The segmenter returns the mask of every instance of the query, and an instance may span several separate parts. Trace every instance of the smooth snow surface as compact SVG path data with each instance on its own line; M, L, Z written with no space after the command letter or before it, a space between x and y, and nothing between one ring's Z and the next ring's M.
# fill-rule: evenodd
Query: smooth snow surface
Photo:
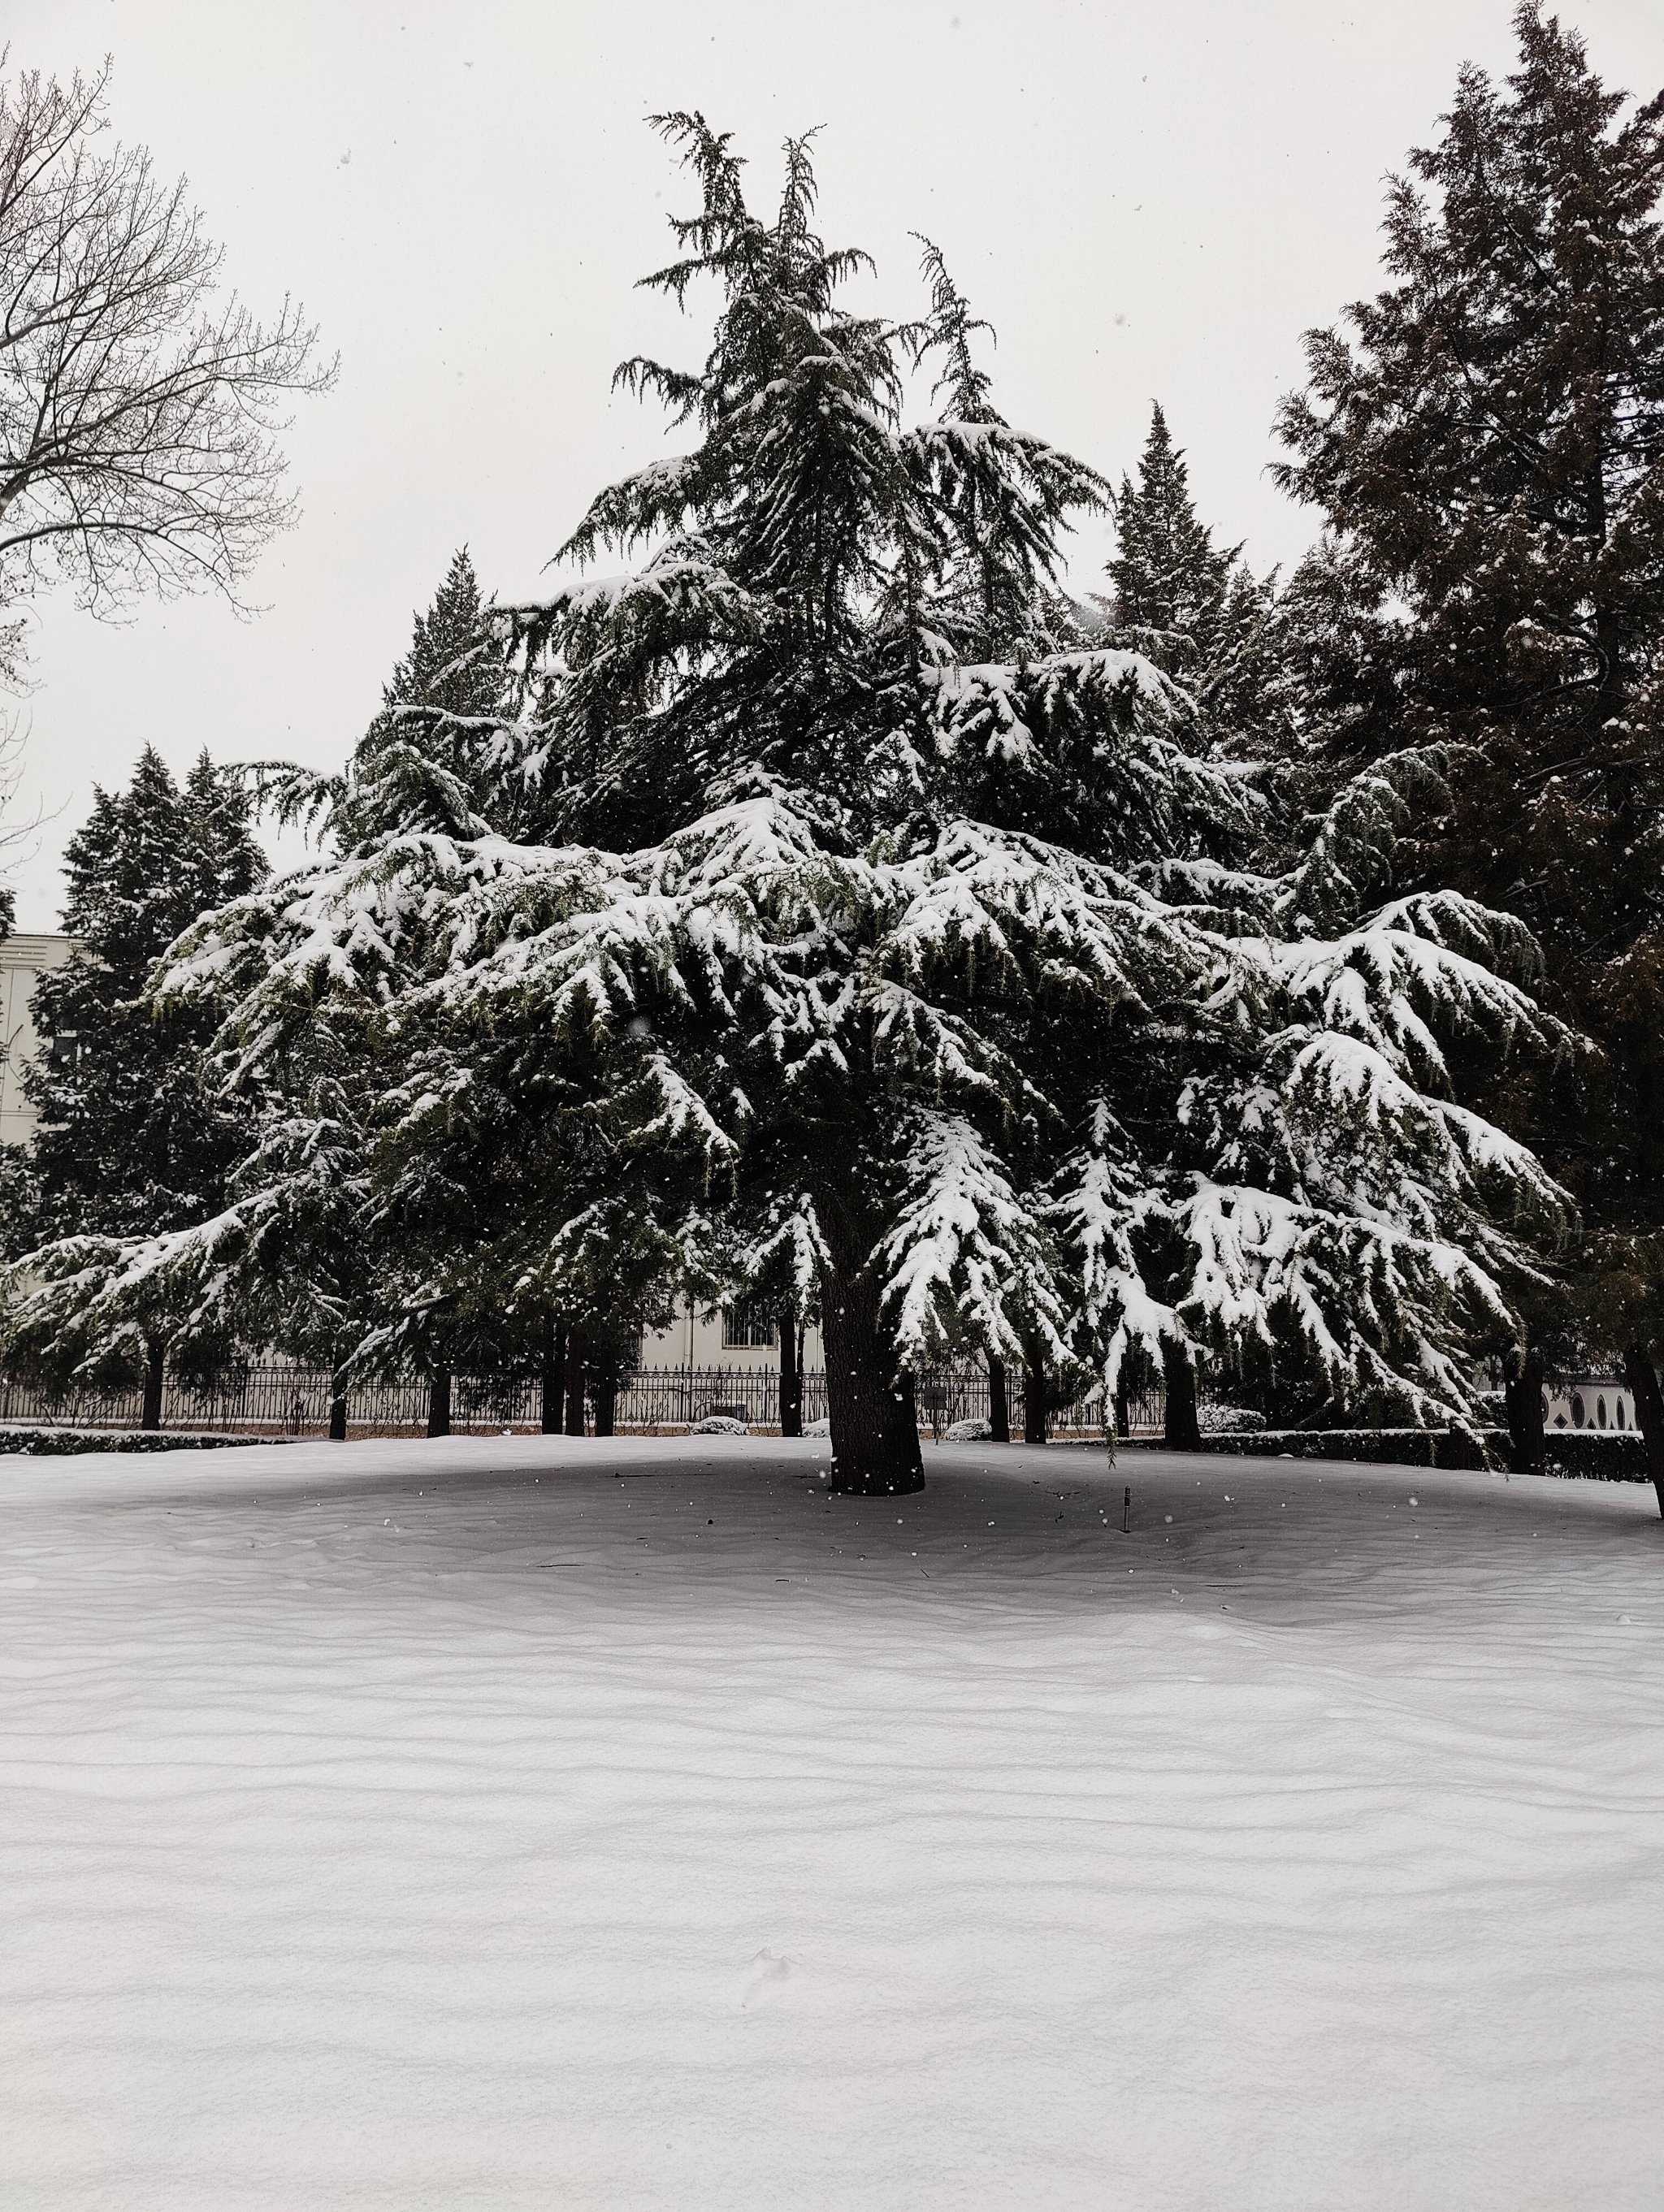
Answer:
M816 1491L825 1443L501 1438L0 1463L0 1643L4 1657L0 2196L9 2207L209 2212L521 2208L1186 2212L1639 2212L1664 2200L1664 2128L1654 2067L1664 2021L1664 1531L1647 1489L1275 1461L978 1446L928 1448L923 1497L860 1504Z

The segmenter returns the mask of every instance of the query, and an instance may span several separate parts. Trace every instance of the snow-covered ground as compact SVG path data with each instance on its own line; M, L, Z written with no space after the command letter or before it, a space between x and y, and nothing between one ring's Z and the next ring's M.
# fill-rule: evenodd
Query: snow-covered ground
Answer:
M1655 2066L1664 2026L1664 1531L1647 1489L1262 1461L959 1447L927 1450L928 1492L888 1506L826 1498L823 1443L513 1439L273 1449L158 1459L1 1460L0 2198L18 2210L570 2207L1265 2212L1624 2212L1664 2202L1664 2126Z

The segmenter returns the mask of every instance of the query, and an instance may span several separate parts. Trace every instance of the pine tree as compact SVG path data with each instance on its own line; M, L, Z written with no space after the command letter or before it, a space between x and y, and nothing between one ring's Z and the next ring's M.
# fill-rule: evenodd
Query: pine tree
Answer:
M1236 547L1219 548L1195 508L1184 452L1173 444L1163 410L1157 403L1135 482L1125 475L1113 504L1118 548L1107 569L1112 591L1104 607L1117 641L1143 652L1184 686L1212 739L1238 752L1276 750L1281 727L1265 708L1276 653L1276 579L1256 580Z
M384 689L382 707L354 756L350 803L337 831L347 838L369 833L387 817L407 823L426 813L438 823L466 819L491 787L488 764L498 736L503 692L503 653L466 546L454 554L430 608L414 618L411 644Z
M1664 1412L1652 1373L1664 1345L1659 1243L1664 1232L1664 94L1633 109L1594 76L1579 37L1528 4L1515 14L1520 64L1504 87L1467 68L1437 142L1416 152L1390 194L1385 231L1392 288L1349 310L1351 331L1309 337L1310 386L1283 410L1287 488L1323 509L1334 537L1328 560L1359 611L1326 672L1348 754L1434 744L1460 758L1448 805L1421 829L1426 872L1523 915L1545 948L1550 1003L1594 1036L1600 1052L1532 1080L1514 1101L1579 1198L1591 1233L1576 1294L1575 1318L1587 1344L1620 1353L1630 1365L1664 1507Z
M1216 549L1211 532L1198 519L1191 493L1185 455L1173 443L1160 403L1153 405L1150 428L1140 461L1137 483L1125 476L1114 506L1118 550L1108 568L1114 591L1112 610L1116 628L1146 632L1158 649L1169 641L1204 660L1210 651L1240 549Z
M147 746L125 793L95 790L91 816L67 847L64 930L79 941L75 953L37 984L32 1011L44 1050L24 1079L40 1119L28 1163L33 1205L20 1233L34 1243L69 1240L77 1248L173 1231L200 1219L222 1200L226 1180L250 1139L249 1115L205 1085L203 1060L216 1025L199 1011L177 1007L158 1013L143 996L151 965L191 920L252 890L265 872L241 779L201 756L180 790L158 755ZM118 1364L143 1367L145 1425L157 1420L168 1332L157 1322L122 1348Z
M640 565L509 612L517 679L471 760L466 799L436 819L418 791L306 872L198 925L175 947L162 999L222 1004L247 1081L270 1085L324 1025L358 1060L381 1227L409 1266L388 1328L471 1290L598 1314L662 1287L746 1284L818 1303L826 1340L835 1489L887 1495L922 1482L911 1378L947 1352L1023 1364L1041 1419L1047 1381L1091 1363L1112 1395L1127 1358L1224 1369L1271 1364L1316 1407L1462 1421L1476 1411L1475 1359L1514 1328L1508 1292L1562 1201L1533 1159L1458 1097L1456 1050L1540 1048L1550 1034L1508 967L1530 950L1508 918L1442 890L1397 896L1392 876L1415 789L1409 768L1373 767L1307 823L1285 818L1242 763L1217 759L1183 690L1145 654L1058 633L1060 540L1070 514L1108 496L1095 472L1003 421L974 363L975 319L928 247L929 312L900 326L846 311L839 286L862 258L822 243L807 143L791 143L777 210L753 212L731 146L695 115L662 119L701 188L661 287L715 283L720 309L700 369L626 363L625 380L669 401L693 447L601 493L564 550L582 568L606 549L645 548ZM58 1302L107 1327L158 1273L200 1289L224 1279L203 1231L133 1249ZM937 368L936 416L903 421L904 368ZM536 798L536 838L514 830Z

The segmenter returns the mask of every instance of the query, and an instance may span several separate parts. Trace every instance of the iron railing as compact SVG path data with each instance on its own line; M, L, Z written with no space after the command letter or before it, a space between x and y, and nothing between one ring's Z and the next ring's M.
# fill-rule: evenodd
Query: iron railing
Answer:
M332 1390L328 1370L278 1364L241 1368L208 1389L168 1378L163 1389L162 1427L301 1437L326 1435ZM622 1431L653 1433L679 1431L713 1413L726 1413L764 1431L780 1428L779 1373L773 1364L640 1368L619 1377L614 1407L614 1427ZM137 1426L142 1409L139 1390L49 1392L0 1376L0 1422L108 1428ZM542 1409L539 1379L523 1373L457 1374L452 1378L450 1421L454 1432L538 1430ZM429 1390L426 1379L412 1376L357 1385L348 1394L349 1432L354 1436L421 1434L428 1425ZM967 1364L930 1370L917 1379L916 1395L920 1429L939 1437L957 1421L989 1419L989 1382L984 1367ZM1102 1426L1102 1395L1093 1393L1048 1412L1053 1433L1100 1433ZM1130 1428L1133 1434L1159 1433L1162 1419L1161 1395L1157 1390L1130 1402ZM825 1372L812 1369L802 1375L802 1418L807 1425L826 1416ZM1013 1373L1009 1384L1012 1433L1022 1435L1022 1379Z

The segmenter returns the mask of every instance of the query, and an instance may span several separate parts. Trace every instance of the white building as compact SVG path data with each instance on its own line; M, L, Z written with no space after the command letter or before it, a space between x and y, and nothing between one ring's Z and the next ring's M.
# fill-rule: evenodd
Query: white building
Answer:
M1545 1392L1545 1425L1553 1430L1632 1431L1637 1426L1633 1395L1626 1384L1608 1376L1574 1376Z
M0 1142L23 1143L33 1134L37 1118L21 1088L21 1070L38 1048L39 1041L30 1017L30 1000L40 976L68 959L75 941L64 935L21 933L0 939Z
M771 1368L778 1364L779 1334L771 1317L742 1307L699 1313L686 1304L669 1328L649 1333L643 1337L639 1362L643 1368L691 1367L698 1369L730 1368L744 1370ZM811 1328L806 1334L802 1362L807 1370L820 1370L824 1363L819 1329Z

